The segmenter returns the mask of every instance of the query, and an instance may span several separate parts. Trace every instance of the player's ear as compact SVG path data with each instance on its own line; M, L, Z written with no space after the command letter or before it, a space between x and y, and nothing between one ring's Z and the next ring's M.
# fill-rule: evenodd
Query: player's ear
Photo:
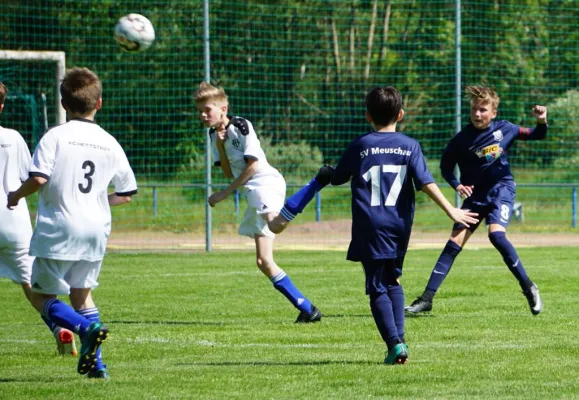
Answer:
M404 117L405 113L403 109L401 109L399 113L397 118L397 122L398 122L402 121L403 117Z
M373 121L371 116L367 110L365 112L365 116L368 122L373 125Z
M0 113L3 111L4 105L5 104L0 104Z
M101 109L102 105L102 98L99 98L95 106L95 110L97 110L97 111Z

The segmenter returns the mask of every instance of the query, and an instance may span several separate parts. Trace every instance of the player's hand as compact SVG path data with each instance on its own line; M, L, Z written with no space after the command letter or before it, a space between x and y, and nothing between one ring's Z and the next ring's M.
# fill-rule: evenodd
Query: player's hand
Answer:
M220 144L227 140L228 137L227 132L226 125L222 124L220 124L216 129L216 133L217 143Z
M11 210L18 205L20 198L16 196L16 192L9 192L7 196L7 208Z
M456 223L462 224L466 227L477 224L480 221L476 218L478 215L478 213L474 213L467 209L459 209L454 207L450 212L450 218Z
M228 195L226 191L221 191L213 194L209 197L208 202L211 207L215 207L215 205L225 199Z
M471 186L466 186L461 184L456 187L457 194L458 193L462 198L466 198L471 196L473 192L474 188L474 186L470 185Z
M535 105L532 110L533 114L536 118L539 123L546 123L547 115L547 107L539 105Z

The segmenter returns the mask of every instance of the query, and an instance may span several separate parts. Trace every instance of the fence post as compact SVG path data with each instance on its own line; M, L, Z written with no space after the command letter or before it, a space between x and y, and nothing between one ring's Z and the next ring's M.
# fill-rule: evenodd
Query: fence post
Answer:
M577 227L577 188L573 186L572 191L572 227L575 228Z
M239 202L240 198L239 191L236 189L234 192L234 205L236 219L239 215Z
M155 186L153 186L153 200L154 216L156 219L158 211L157 190L157 187Z

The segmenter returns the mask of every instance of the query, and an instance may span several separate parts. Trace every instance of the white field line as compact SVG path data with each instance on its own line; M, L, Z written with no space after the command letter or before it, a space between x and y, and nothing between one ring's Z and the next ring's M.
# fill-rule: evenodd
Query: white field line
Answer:
M213 276L217 277L222 276L251 275L261 276L261 273L256 269L247 270L225 271L187 272L181 273L135 274L124 274L118 279L134 279L156 277L166 277L170 278L174 277L197 276ZM362 267L359 265L352 264L352 268L335 268L329 267L321 269L319 268L314 269L308 268L300 271L300 274L315 274L330 273L334 274L341 273L350 273L358 271L362 273ZM466 266L465 268L481 271L488 271L506 268L503 264L500 265L496 265ZM404 270L421 271L430 271L430 268L412 268L412 266L407 266Z
M150 337L120 338L116 335L113 340L133 344L147 344L188 345L194 345L202 347L241 348L277 348L281 349L288 348L353 349L377 347L377 342L359 343L316 343L318 344L308 343L282 344L278 343L247 343L235 344L208 340L190 339L178 339L167 337ZM422 344L410 344L410 349L421 348L435 348L446 349L450 348L461 349L471 349L475 350L482 349L488 350L497 349L531 349L538 346L530 344L496 342L490 343L470 343L448 342L429 342ZM44 344L46 340L0 338L0 343Z

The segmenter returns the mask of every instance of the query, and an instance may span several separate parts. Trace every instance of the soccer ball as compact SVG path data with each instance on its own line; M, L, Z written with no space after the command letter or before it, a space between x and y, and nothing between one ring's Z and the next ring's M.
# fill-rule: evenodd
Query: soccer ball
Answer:
M128 52L134 53L146 50L152 45L155 39L155 32L151 21L142 15L134 13L131 13L120 18L115 27L114 35L116 40L123 49Z

